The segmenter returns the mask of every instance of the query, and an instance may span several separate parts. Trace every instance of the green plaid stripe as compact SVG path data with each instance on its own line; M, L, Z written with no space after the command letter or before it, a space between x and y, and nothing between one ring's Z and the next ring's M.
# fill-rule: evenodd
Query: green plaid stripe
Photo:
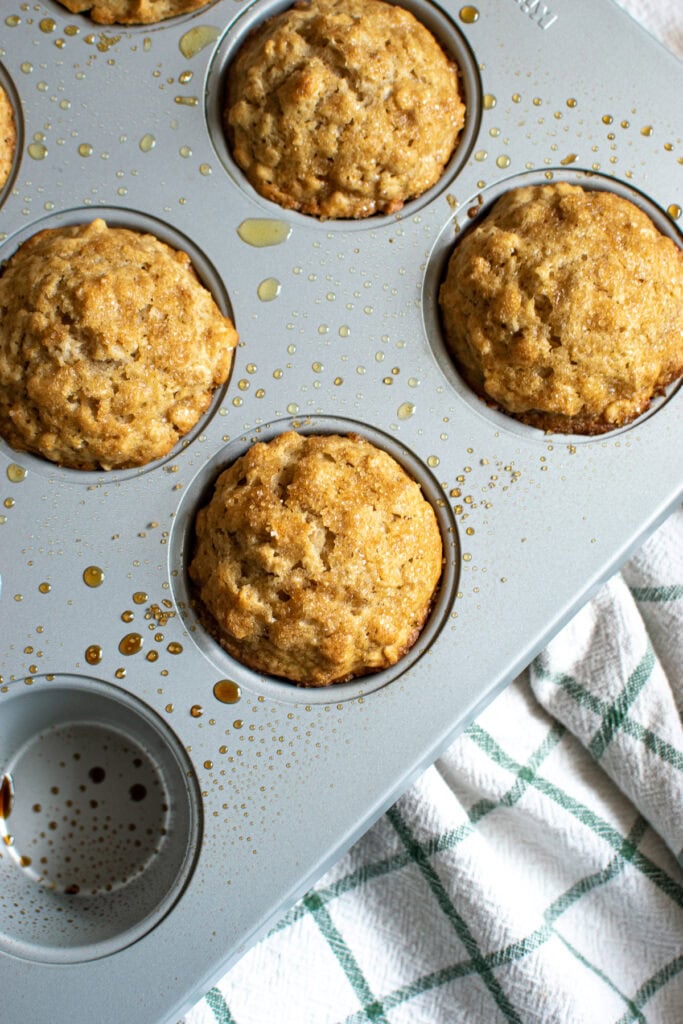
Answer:
M206 994L206 1001L213 1013L218 1024L235 1024L235 1021L226 1003L222 994L218 988L214 988Z
M648 645L646 652L640 663L629 677L622 691L617 698L609 707L605 713L601 725L589 746L589 750L596 760L600 758L621 727L629 709L650 678L655 664L655 657L652 648Z
M538 677L549 681L566 691L577 703L586 708L605 721L611 713L612 705L599 697L581 684L572 675L552 672L545 669L540 660L536 659L533 664L533 671ZM683 772L683 753L669 743L648 727L645 727L628 715L625 708L620 723L621 731L644 745L646 749L668 765Z
M630 587L630 590L635 600L640 603L653 602L666 602L678 600L683 598L683 585L671 585L667 586Z
M533 786L583 824L596 836L616 850L621 849L624 839L616 829L597 814L556 785L536 774L530 781ZM662 869L649 858L638 852L634 843L624 843L624 855L631 864L679 906L683 907L683 888ZM511 757L507 755L491 736L475 723L469 728L467 735L499 765L518 776L523 767Z
M566 733L563 727L555 723L525 764L520 764L504 752L493 738L475 723L467 732L468 738L479 746L497 765L513 775L512 784L499 800L482 800L469 809L469 822L421 841L416 838L397 804L386 815L404 845L401 851L362 867L328 885L312 891L280 921L274 932L283 930L310 913L357 995L361 1008L346 1018L344 1024L365 1024L369 1021L387 1021L387 1012L421 995L459 979L478 975L507 1021L520 1021L519 1013L497 975L503 967L516 963L540 948L554 936L587 968L601 978L621 999L626 1009L618 1024L645 1021L642 1008L662 986L683 971L683 956L652 975L632 996L620 991L598 967L592 964L556 930L562 915L589 893L617 877L627 864L643 874L679 906L683 906L683 889L637 848L649 826L640 816L626 837L588 808L538 774L545 759ZM458 845L475 831L476 824L498 807L512 807L530 786L561 806L615 850L606 867L578 881L547 907L542 926L511 944L487 954L483 954L466 923L446 891L430 859ZM353 953L334 924L326 907L338 898L414 864L430 888L442 910L467 951L467 957L440 970L430 972L378 998L373 993ZM218 1024L238 1024L217 988L206 997ZM602 702L599 710L604 717L612 705ZM624 717L620 726L624 728L629 718Z

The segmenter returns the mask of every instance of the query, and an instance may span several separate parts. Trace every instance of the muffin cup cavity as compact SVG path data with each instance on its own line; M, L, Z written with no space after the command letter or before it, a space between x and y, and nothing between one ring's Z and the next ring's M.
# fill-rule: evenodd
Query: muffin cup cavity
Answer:
M66 210L43 218L9 236L0 247L0 259L6 264L22 245L41 232L90 224L97 219L105 221L108 228L120 228L152 236L172 249L188 254L191 265L204 289L210 294L221 313L235 325L235 319L227 288L208 256L185 235L168 224L138 211L102 206ZM54 481L62 481L90 486L107 481L119 481L128 480L162 467L193 443L203 431L225 399L234 367L234 349L233 357L226 381L215 388L208 406L192 427L180 436L173 448L160 457L139 465L125 468L97 469L83 469L64 466L37 453L14 449L7 439L0 436L0 448L9 458Z
M407 0L399 5L408 11L431 32L446 54L458 67L460 92L465 105L465 119L455 147L437 182L417 197L406 201L397 214L377 213L357 219L342 217L328 219L286 208L260 194L252 185L233 157L224 126L224 110L228 69L249 34L269 18L292 7L292 0L258 0L231 25L214 54L208 74L206 93L206 113L207 127L215 150L228 175L247 196L266 210L268 215L310 227L317 225L326 231L376 229L384 224L391 224L396 216L407 218L432 201L450 186L466 164L479 130L482 91L478 67L470 48L451 18L441 9L425 0Z
M456 592L460 559L458 538L454 518L440 486L420 459L394 439L362 423L325 416L298 420L276 421L241 437L225 447L198 473L186 490L177 513L169 545L169 565L175 601L184 619L186 630L199 649L224 677L234 680L240 687L288 702L311 704L353 699L379 689L407 671L426 653L448 619ZM188 570L194 552L196 515L210 500L217 477L257 442L268 442L289 429L303 435L357 434L395 459L420 486L425 498L433 508L441 534L443 549L442 572L428 616L415 643L393 666L349 680L321 686L300 686L291 681L252 670L227 653L212 633L210 621L202 610Z
M446 341L439 303L439 290L446 276L450 259L457 246L469 230L484 219L497 201L513 189L530 186L540 186L564 182L589 190L609 192L628 200L644 212L659 232L681 247L681 235L675 224L655 203L642 193L619 180L586 170L557 168L544 171L529 172L499 181L460 204L457 214L444 225L429 256L422 287L422 311L424 327L434 358L455 392L475 412L489 421L493 427L535 441L547 442L549 434L569 440L574 444L589 444L633 429L655 414L680 389L680 379L670 384L662 395L655 395L647 409L632 421L600 433L562 433L549 431L524 423L475 392L461 374Z
M200 837L200 802L185 755L168 729L147 707L116 688L91 678L61 676L34 678L29 689L18 681L1 700L0 757L2 780L0 865L2 918L0 950L30 960L56 964L77 963L109 955L133 943L156 926L173 906L191 875Z

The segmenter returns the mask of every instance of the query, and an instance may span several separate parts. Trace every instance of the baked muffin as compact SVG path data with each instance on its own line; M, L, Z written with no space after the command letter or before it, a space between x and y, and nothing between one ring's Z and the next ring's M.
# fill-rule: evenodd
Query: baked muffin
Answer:
M210 0L58 0L70 13L87 13L94 22L105 25L118 24L148 24L158 22L168 18L191 12L206 6Z
M16 126L13 109L5 90L0 85L0 190L6 184L12 167L17 139Z
M215 636L230 654L251 668L309 686L323 686L394 665L415 642L429 611L442 569L442 542L435 514L418 486L392 457L359 436L318 435L304 436L289 430L267 443L258 443L219 476L212 499L196 518L196 548L188 571Z
M408 200L421 194L438 180L453 151L465 119L457 69L428 30L410 12L381 0L310 0L273 16L250 33L228 71L225 125L234 158L258 193L284 207L323 218L364 218L377 212L394 214Z
M114 227L98 219L89 224L45 230L28 239L9 260L0 278L0 435L15 449L35 453L68 468L107 469L140 466L165 455L197 421L210 403L214 389L227 380L237 336L231 321L221 313L211 295L196 276L187 254L173 249L152 235Z
M523 421L547 431L597 435L627 423L647 410L652 398L683 373L683 253L635 204L610 192L558 183L514 189L504 195L481 221L467 230L455 246L439 296L446 341L467 383L487 401Z

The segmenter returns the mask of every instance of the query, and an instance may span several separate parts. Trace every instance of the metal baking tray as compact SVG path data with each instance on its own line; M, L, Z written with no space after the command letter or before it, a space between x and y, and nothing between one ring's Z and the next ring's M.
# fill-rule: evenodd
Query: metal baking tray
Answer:
M234 320L241 338L231 377L200 424L170 456L141 470L95 474L64 470L0 444L0 771L3 776L0 827L0 970L4 1020L149 1024L176 1020L391 803L528 661L680 500L683 481L682 406L675 387L632 426L597 438L546 435L489 409L469 392L446 356L436 310L437 286L458 232L511 185L562 179L614 190L637 201L679 243L682 66L611 2L478 0L477 6L404 0L441 38L460 65L469 114L462 141L440 184L396 215L357 222L324 222L282 210L255 195L229 157L220 129L222 82L229 59L250 27L283 5L276 0L218 0L200 12L153 26L102 28L49 0L7 0L0 18L0 77L18 111L19 152L0 207L0 260L38 229L94 218L150 231L189 252L202 278ZM435 506L445 541L446 563L439 601L417 646L395 669L323 690L303 690L243 668L212 642L195 619L186 577L186 549L194 513L218 471L254 442L291 427L305 431L358 431L405 463Z

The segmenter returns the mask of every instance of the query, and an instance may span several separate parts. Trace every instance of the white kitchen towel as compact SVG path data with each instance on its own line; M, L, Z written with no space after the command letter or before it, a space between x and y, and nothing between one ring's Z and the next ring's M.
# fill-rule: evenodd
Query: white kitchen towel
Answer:
M683 510L677 510L626 565L420 779L294 908L186 1015L185 1024L628 1024L683 1024L683 750ZM622 0L623 5L674 51L683 57L683 0Z

